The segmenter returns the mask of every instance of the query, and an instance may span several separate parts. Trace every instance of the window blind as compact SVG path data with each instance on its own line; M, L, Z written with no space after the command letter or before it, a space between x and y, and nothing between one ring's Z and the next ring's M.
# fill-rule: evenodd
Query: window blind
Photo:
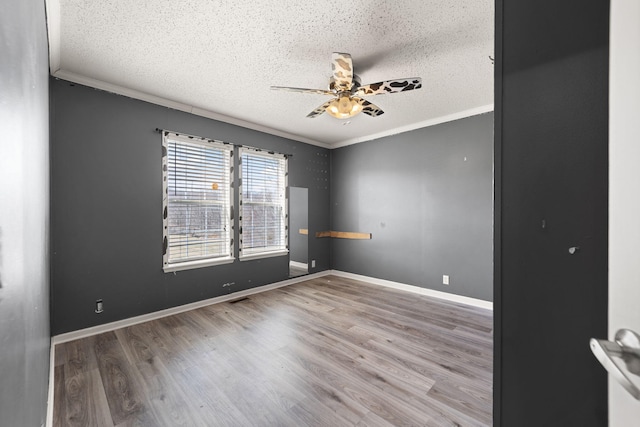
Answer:
M163 166L165 187L164 220L164 265L214 258L233 256L232 239L233 233L230 214L232 201L231 194L231 157L232 147L216 141L199 141L173 134L165 134L162 141L167 155Z
M241 174L240 197L241 214L240 219L240 257L287 250L287 210L286 199L287 177L287 158L283 155L269 153L244 147L240 151L240 168Z

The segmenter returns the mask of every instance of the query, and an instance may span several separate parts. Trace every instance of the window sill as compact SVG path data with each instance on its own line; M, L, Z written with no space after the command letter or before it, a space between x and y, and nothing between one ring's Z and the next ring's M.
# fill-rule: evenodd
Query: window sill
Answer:
M245 255L242 255L239 257L240 261L246 261L264 258L276 257L281 256L287 255L289 252L288 248L283 250L271 251L265 252L253 253Z
M231 257L221 257L219 258L207 259L170 264L163 265L163 271L166 273L175 272L179 271L199 268L211 266L227 264L235 262L235 258Z

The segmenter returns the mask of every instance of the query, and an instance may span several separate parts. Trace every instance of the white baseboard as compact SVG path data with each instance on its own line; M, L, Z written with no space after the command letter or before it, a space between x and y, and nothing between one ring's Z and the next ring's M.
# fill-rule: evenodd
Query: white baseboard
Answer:
M213 298L195 302L109 323L53 336L51 344L51 370L53 370L54 345L82 338L153 320L210 305L240 298L312 279L326 276L330 274L410 292L486 309L493 310L493 302L448 293L406 284L335 270L327 270L322 272L296 277L283 281ZM50 377L53 378L53 372L50 372ZM52 393L52 384L50 384L51 391Z
M50 340L50 349L49 372L48 394L47 399L47 408L45 424L46 427L53 427L53 419L54 397L54 381L55 359L54 361L55 354L55 350L53 340Z
M308 264L295 261L290 261L290 266L302 269L308 269Z
M52 352L54 345L75 340L126 327L195 309L214 304L237 299L247 296L290 285L312 279L329 275L331 271L327 270L325 271L293 278L283 281L241 291L230 294L212 298L187 304L158 311L113 322L57 335L52 337Z
M434 290L387 280L370 277L341 271L335 270L331 270L331 274L337 276L366 282L378 285L405 291L464 304L490 310L493 310L493 302L482 300L458 295Z

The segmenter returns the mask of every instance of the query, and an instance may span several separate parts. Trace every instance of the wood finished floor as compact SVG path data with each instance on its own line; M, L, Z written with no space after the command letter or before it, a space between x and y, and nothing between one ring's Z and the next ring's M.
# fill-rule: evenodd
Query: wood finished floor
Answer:
M327 276L255 295L241 301L222 303L55 346L54 426L487 426L492 424L492 312L334 276Z

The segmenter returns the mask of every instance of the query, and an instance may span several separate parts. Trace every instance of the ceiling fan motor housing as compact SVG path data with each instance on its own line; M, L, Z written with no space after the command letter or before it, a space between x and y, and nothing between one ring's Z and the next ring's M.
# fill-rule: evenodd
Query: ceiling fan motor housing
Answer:
M339 92L346 91L344 90L353 92L358 89L361 85L361 80L359 76L354 74L352 79L352 83L351 88L342 88L336 87L336 82L334 76L330 77L329 90Z

